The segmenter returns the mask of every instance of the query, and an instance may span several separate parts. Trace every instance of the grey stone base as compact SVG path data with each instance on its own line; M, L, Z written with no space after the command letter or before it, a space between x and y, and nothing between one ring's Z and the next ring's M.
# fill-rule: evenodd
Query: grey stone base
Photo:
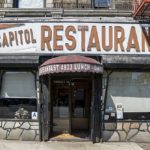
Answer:
M38 141L39 139L39 123L37 122L29 122L13 121L0 121L0 139L11 140L16 140L33 141Z
M150 122L143 122L145 123L139 122L119 122L115 123L105 123L104 125L104 129L102 133L103 139L103 141L109 141L116 142L120 141L125 142L123 141L138 142L150 142Z

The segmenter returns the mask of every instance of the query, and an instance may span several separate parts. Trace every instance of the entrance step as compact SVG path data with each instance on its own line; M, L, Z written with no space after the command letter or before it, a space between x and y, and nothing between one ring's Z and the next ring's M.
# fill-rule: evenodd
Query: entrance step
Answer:
M69 142L70 140L70 142L74 141L78 142L82 141L80 142L86 141L90 141L90 138L88 137L81 138L81 137L74 135L66 133L62 133L64 134L60 134L51 138L50 137L50 141L62 141Z

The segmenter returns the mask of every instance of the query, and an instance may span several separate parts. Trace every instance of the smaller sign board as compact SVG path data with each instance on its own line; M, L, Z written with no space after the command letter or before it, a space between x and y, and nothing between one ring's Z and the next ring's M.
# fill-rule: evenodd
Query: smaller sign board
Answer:
M97 73L101 73L103 70L101 66L100 65L84 63L69 63L71 64L67 63L69 64L52 64L40 67L39 72L40 75L56 73L72 72L86 72Z
M35 120L38 119L38 113L36 112L32 112L32 117L31 118Z
M116 105L117 119L123 119L123 107L121 103L117 103Z

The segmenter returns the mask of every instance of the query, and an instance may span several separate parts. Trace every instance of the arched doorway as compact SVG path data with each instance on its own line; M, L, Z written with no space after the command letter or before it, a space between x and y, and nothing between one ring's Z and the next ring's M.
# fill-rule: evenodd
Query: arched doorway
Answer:
M50 139L53 140L76 140L89 139L94 142L98 142L101 137L101 110L102 80L101 76L103 72L102 64L94 59L82 56L76 55L69 55L67 56L61 56L50 59L46 61L40 66L39 71L41 82L41 119L42 139L46 141Z

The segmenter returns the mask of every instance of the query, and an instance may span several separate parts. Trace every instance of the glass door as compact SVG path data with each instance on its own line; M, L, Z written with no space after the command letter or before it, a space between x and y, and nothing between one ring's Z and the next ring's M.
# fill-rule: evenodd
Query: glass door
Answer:
M75 79L77 80L65 81L61 80L53 81L53 91L52 95L53 107L53 130L54 136L56 135L60 135L59 137L64 133L68 133L76 136L76 135L80 137L81 134L86 132L86 136L87 138L87 132L89 136L90 126L90 115L91 97L90 82L86 80ZM84 137L85 134L83 134L84 138L85 136Z
M70 121L69 117L70 119L69 102L69 84L68 82L60 81L55 81L54 83L54 87L53 91L54 89L53 102L53 133L55 134L70 133Z
M71 105L71 127L72 133L82 133L80 132L84 131L88 132L90 127L90 114L91 98L90 87L90 83L86 80L85 82L84 80L82 81L78 80L73 83L72 90L72 100Z

